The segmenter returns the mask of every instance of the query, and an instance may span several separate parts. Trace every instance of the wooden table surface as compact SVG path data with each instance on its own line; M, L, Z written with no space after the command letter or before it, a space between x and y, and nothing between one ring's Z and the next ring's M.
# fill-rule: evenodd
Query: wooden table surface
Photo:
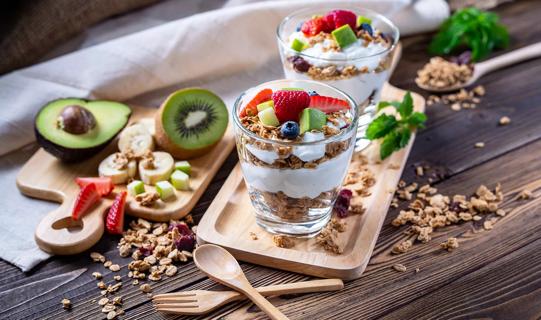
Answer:
M490 319L541 319L541 190L534 190L535 199L528 201L505 201L504 208L511 212L490 231L483 231L482 226L471 222L438 230L429 244L417 245L408 253L398 256L389 255L391 246L404 237L402 230L391 226L390 222L397 214L396 209L389 212L370 263L361 279L346 283L345 289L339 292L301 295L276 298L272 300L290 319ZM541 180L541 60L532 60L489 75L480 80L488 92L476 109L456 112L441 104L427 107L428 127L419 133L402 178L408 182L424 180L414 174L416 164L428 164L437 175L434 185L443 194L472 194L480 183L492 187L498 182L502 183L506 199L510 200L525 187ZM0 260L0 319L7 319L97 319L105 317L96 302L100 295L91 272L99 271L110 281L113 275L100 264L90 263L88 252L77 256L53 258L41 264L27 275L6 262ZM505 4L497 9L512 35L511 49L541 41L541 1L531 0ZM120 291L124 299L125 319L160 319L179 318L155 312L148 296L142 294L127 276L129 259L119 258L116 247L117 239L105 235L93 250L101 252L123 267L120 273L125 286ZM413 80L416 72L428 59L426 49L430 36L424 35L403 39L403 57L391 81L397 87L418 91ZM196 269L192 261L182 266L175 277L152 284L154 293L193 289L210 289L218 287ZM241 264L253 285L277 284L310 279L305 276L248 264ZM237 161L235 151L230 156L192 213L199 219ZM250 302L231 304L211 314L208 318L241 319L265 318ZM457 236L461 245L455 252L448 253L437 246L449 236ZM73 304L71 312L63 310L60 302L64 296L70 298ZM396 262L408 266L408 272L398 273L391 268ZM497 126L501 116L511 117L511 125ZM484 141L486 146L480 149L474 148L474 143ZM421 269L417 274L413 270L417 267Z

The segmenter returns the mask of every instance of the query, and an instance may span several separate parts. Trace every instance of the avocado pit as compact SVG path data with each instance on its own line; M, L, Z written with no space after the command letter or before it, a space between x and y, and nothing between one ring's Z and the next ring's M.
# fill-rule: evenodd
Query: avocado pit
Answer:
M64 108L60 114L57 120L57 127L69 133L78 135L86 133L95 128L96 124L96 120L94 116L90 111L83 107L78 105L69 105Z

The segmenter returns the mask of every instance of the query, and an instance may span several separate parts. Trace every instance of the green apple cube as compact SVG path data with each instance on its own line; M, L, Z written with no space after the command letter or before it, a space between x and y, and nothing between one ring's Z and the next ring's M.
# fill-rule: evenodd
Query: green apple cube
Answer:
M281 88L281 90L288 91L304 91L304 89L303 88L289 87L284 87L286 88Z
M295 38L292 43L291 46L292 49L298 52L302 51L303 50L307 47L307 44L301 40Z
M357 27L361 26L360 25L364 23L371 24L372 22L373 21L369 18L364 16L358 16L357 19Z
M155 186L157 192L162 200L165 200L173 196L174 196L175 192L173 185L167 181L158 181Z
M302 134L309 131L314 130L321 130L326 123L327 122L327 118L325 113L317 109L309 108L305 108L301 113L299 124L300 128L300 133Z
M171 176L171 181L174 187L178 190L188 190L190 189L189 182L189 176L184 172L179 170L175 170Z
M264 110L259 112L258 115L259 118L264 125L271 126L277 126L281 125L275 113L273 108L268 108Z
M346 24L331 32L334 39L340 47L340 48L344 48L356 42L357 40L356 34L354 32L348 24Z
M258 112L262 111L268 108L273 108L274 106L274 102L273 100L269 100L269 101L264 102L257 105L257 108Z
M143 182L138 180L135 180L130 183L127 186L128 191L131 196L135 196L137 195L145 192L145 187Z
M179 170L189 175L191 174L191 166L189 162L187 161L177 161L175 164L175 170Z

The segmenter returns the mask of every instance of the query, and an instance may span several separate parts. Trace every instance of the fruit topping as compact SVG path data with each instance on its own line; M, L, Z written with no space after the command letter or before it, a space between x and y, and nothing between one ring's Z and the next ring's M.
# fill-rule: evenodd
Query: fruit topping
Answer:
M100 196L106 196L110 194L114 188L114 185L111 178L109 177L77 177L75 180L81 189L82 188L91 183L95 184L95 185Z
M174 196L175 194L175 190L172 184L167 181L160 181L156 183L156 191L159 195L161 200L166 200Z
M143 182L139 180L135 180L133 181L127 185L127 188L131 196L136 196L136 195L144 193L146 190Z
M292 56L294 57L289 57L288 60L292 63L293 67L296 71L301 72L301 73L306 72L310 69L311 65L311 64L306 61L306 60L299 56Z
M356 42L357 40L356 34L350 26L346 24L336 29L331 33L334 39L340 47L340 48L344 48Z
M327 24L324 18L320 16L316 16L311 19L304 22L301 28L301 31L307 36L315 36L319 34L321 32L329 32L334 28Z
M332 10L323 17L324 20L331 30L336 29L344 25L349 25L352 29L356 29L356 22L357 17L353 12L346 10Z
M307 92L303 91L294 91L280 90L272 93L272 99L274 102L274 110L278 119L281 122L290 121L298 121L300 112L304 109L308 107L310 103L310 97Z
M55 100L48 103L39 111L35 119L34 128L36 138L41 147L52 155L64 161L72 162L90 158L105 147L120 131L127 124L131 111L129 107L120 103L108 101L90 101L72 98Z
M259 112L264 110L268 108L273 108L274 106L274 102L271 100L264 102L257 105L257 111Z
M283 138L290 139L294 139L300 134L300 130L299 125L297 122L293 121L287 121L281 125L280 133Z
M158 151L150 154L139 162L139 174L141 179L145 184L152 185L156 185L156 183L160 181L164 181L168 180L170 176L173 171L175 162L172 156L166 152Z
M178 190L190 190L189 181L189 177L186 173L179 170L175 170L171 176L171 182L174 187Z
M248 116L254 116L258 113L257 106L258 104L262 103L271 99L272 91L271 89L263 89L254 96L251 101L249 101L241 112L239 116L241 117Z
M89 209L96 203L100 200L101 196L98 192L96 185L93 183L89 183L82 188L79 193L75 201L74 206L72 212L72 219L77 220L85 214L86 214Z
M122 234L123 230L124 220L124 216L125 208L127 193L126 191L122 191L116 196L114 201L109 210L106 219L106 228L109 233L114 234Z
M309 107L320 110L326 113L330 113L342 110L347 110L350 108L349 103L345 100L340 99L332 97L324 96L310 96L310 102Z
M228 110L221 98L215 94L207 90L198 88L181 89L173 93L165 100L156 116L156 122L155 127L156 133L155 138L158 145L173 156L180 159L187 159L199 156L204 154L211 150L222 138L228 126Z
M115 153L102 160L98 168L98 172L100 177L108 177L112 180L113 184L121 184L126 183L129 179L134 177L137 171L137 165L135 160L129 160L124 154L120 153Z
M271 126L275 127L280 125L280 122L273 108L268 108L258 113L258 116L260 120L263 124L267 126Z
M352 197L352 191L348 189L342 189L339 193L336 201L334 205L334 210L340 218L344 218L347 217L351 199Z
M318 109L307 108L302 111L300 118L300 133L302 134L309 131L314 130L321 130L326 123L327 119L326 114Z
M366 23L362 23L359 28L360 30L364 30L366 32L371 36L373 36L373 30L370 24Z
M311 90L313 91L310 91L308 92L309 96L318 96L319 94L315 91Z
M307 43L303 42L303 41L296 38L292 41L291 48L294 50L299 52L303 50L308 46Z
M96 126L96 120L92 113L85 108L81 106L77 105L69 105L64 108L60 114L57 120L57 126L61 129L69 133L77 135L86 133L92 129Z
M154 151L154 142L153 138L148 129L146 125L141 123L136 123L126 128L121 132L119 136L118 147L121 152L126 154L131 153L133 157L140 157L149 151Z
M359 27L364 23L371 24L372 22L373 21L369 18L364 16L358 16L357 19L357 24L355 24Z
M175 170L179 170L189 175L191 174L191 166L189 162L187 161L177 161L175 164Z
M195 245L196 241L195 235L192 233L193 234L181 235L176 239L174 241L175 247L180 251L185 251L192 252Z

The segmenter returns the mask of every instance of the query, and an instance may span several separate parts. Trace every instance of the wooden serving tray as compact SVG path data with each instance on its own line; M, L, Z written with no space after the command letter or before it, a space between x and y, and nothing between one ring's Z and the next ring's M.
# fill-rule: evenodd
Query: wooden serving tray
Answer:
M78 222L71 220L71 212L74 201L79 191L79 186L74 182L75 177L98 176L98 164L107 156L118 151L116 138L108 147L91 158L82 162L71 164L64 163L40 148L27 162L18 174L17 183L20 192L30 197L61 203L59 208L45 216L36 229L35 238L39 246L45 251L57 254L73 254L81 252L91 247L100 239L104 231L104 221L103 217L114 198L114 192L111 196L104 198L97 205ZM216 173L235 145L234 137L230 126L222 139L208 154L189 161L192 166L192 173L190 181L191 191L176 191L176 197L166 202L158 202L157 207L149 208L140 206L132 197L128 196L126 210L126 214L154 221L168 221L172 219L179 219L188 214L198 201ZM133 107L130 123L134 123L141 119L153 117L157 109L149 108ZM116 185L114 191L127 190L125 185ZM151 186L146 186L147 191L154 190Z
M239 164L235 167L198 225L197 235L199 243L211 243L219 245L230 251L237 259L253 263L295 272L322 277L348 279L359 278L368 263L397 185L407 160L416 135L412 135L412 139L406 147L379 164L370 164L369 167L376 177L376 184L370 189L371 195L363 199L363 204L367 211L361 215L354 215L344 218L347 224L346 231L340 234L339 241L345 244L343 253L339 255L326 252L311 239L296 239L295 247L288 249L276 247L272 240L272 235L257 226L253 210ZM383 89L382 100L396 100L401 101L405 91L386 84ZM424 111L425 101L419 94L412 94L416 111ZM256 233L258 240L252 240L250 236L250 232ZM375 151L368 148L365 152Z

